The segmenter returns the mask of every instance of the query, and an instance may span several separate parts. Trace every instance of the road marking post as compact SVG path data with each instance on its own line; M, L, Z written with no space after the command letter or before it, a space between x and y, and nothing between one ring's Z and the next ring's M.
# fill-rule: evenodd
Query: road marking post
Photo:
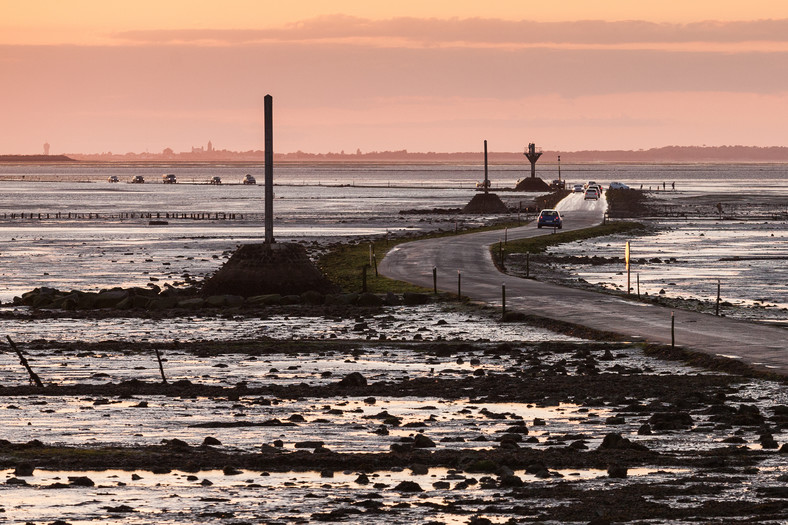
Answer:
M671 313L671 347L675 349L675 318L673 310Z
M720 295L720 279L718 279L717 288L717 294L715 311L715 315L719 317L719 309L721 296Z
M458 300L460 300L460 302L462 298L461 291L461 273L459 269L458 270L457 272L458 278L457 284L458 288Z
M433 276L433 284L434 294L437 294L437 267L433 266L432 272Z
M627 276L627 288L626 293L628 296L631 294L630 279L630 242L627 240L625 250L625 260Z
M505 318L506 310L506 288L505 283L502 283L502 318Z

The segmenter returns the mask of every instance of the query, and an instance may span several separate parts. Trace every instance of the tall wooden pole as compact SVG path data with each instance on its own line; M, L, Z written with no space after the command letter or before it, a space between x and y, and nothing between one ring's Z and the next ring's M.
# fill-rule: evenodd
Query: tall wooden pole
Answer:
M274 242L273 231L273 128L272 105L272 96L267 94L264 98L264 115L265 137L265 207L264 211L265 221L265 244L271 244Z
M487 144L487 140L484 140L484 193L488 193L489 184L488 173L488 161Z

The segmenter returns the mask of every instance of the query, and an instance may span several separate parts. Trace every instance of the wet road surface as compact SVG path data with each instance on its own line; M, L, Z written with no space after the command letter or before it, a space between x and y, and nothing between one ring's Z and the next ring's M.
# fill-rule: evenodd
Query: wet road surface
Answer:
M614 332L631 340L671 344L671 315L675 316L674 340L676 345L711 354L740 359L748 364L788 375L788 334L781 328L658 306L614 296L513 277L501 273L495 268L488 247L500 241L504 234L500 230L417 241L396 246L383 260L379 269L383 275L429 288L433 286L433 266L437 272L437 286L439 290L457 293L458 289L465 296L494 305L501 305L502 285L506 287L506 309L578 324L599 330ZM572 194L557 206L564 216L564 230L582 229L601 223L606 206L604 198L597 201L585 201L581 194ZM550 234L552 230L538 229L532 224L508 230L507 238L512 240Z

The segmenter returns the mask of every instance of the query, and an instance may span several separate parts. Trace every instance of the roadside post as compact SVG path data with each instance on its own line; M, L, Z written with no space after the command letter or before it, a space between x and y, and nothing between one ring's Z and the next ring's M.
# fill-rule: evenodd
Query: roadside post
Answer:
M505 283L502 283L502 318L504 318L506 313L506 288Z
M437 267L433 266L432 272L433 276L433 286L434 294L437 294Z
M718 279L717 288L717 295L716 300L715 315L719 317L719 309L721 296L720 295L720 279Z
M671 313L671 347L675 349L675 318L673 310Z
M625 260L627 276L627 288L626 295L630 295L631 291L630 284L630 242L627 240L625 250Z
M461 292L461 273L459 269L457 272L458 280L457 279L458 294L458 300L460 300L460 302L462 297Z

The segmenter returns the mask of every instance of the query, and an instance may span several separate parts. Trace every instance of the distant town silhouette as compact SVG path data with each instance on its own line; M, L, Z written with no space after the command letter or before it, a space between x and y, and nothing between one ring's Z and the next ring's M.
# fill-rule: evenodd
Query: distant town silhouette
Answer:
M737 146L668 146L643 150L623 150L543 151L541 163L556 163L559 154L563 163L626 162L638 163L767 162L788 162L788 147L780 146L764 147L735 145ZM0 162L67 162L71 161L114 162L263 162L264 150L234 151L214 148L209 141L207 148L199 147L187 152L176 153L169 147L158 153L133 153L117 154L110 152L95 154L70 153L63 155L0 155ZM444 162L450 163L478 162L481 154L477 151L469 152L411 152L404 150L362 152L358 150L352 153L345 152L311 153L301 151L273 154L278 161L325 162ZM514 163L527 162L523 152L492 152L488 153L490 162L501 163Z

